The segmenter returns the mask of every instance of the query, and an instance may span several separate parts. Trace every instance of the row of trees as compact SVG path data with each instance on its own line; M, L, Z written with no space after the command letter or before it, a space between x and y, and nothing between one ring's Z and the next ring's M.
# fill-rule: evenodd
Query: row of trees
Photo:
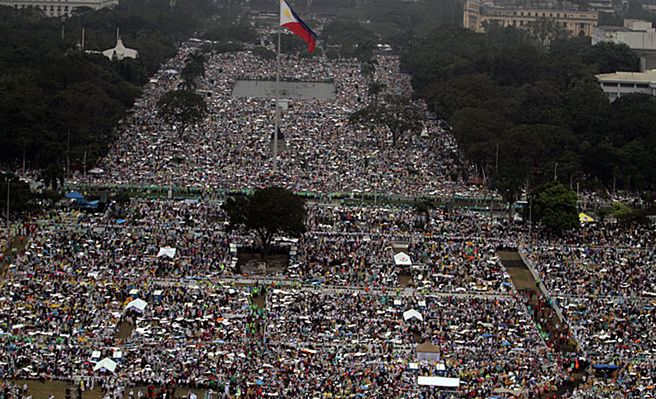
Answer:
M231 15L242 10L223 1L217 4L210 0L192 0L176 3L173 8L168 1L150 0L123 0L117 8L96 10L81 9L66 20L45 17L37 8L17 10L9 7L0 7L0 75L0 157L0 164L10 168L41 170L41 178L54 188L61 183L66 170L90 167L104 154L115 134L117 125L140 92L140 88L165 60L174 55L180 41L206 30L208 38L223 34L225 40L255 40L253 29L233 22L238 19L215 19L211 16L218 11ZM126 45L139 50L139 58L135 60L111 61L100 55L82 51L82 28L85 28L84 50L104 50L115 45L117 27ZM193 59L182 72L185 83L191 83L204 74L204 58ZM220 48L226 41L221 41L210 49Z
M656 126L651 120L656 117L656 101L651 97L627 96L611 104L601 90L595 74L618 71L636 71L638 64L637 56L625 46L606 43L592 46L587 38L557 39L547 47L528 31L492 27L487 34L478 34L459 28L441 27L412 47L402 56L402 67L412 75L416 93L426 100L432 110L450 123L465 155L509 201L515 199L523 188L534 187L553 179L590 188L603 186L638 190L653 189L656 184Z

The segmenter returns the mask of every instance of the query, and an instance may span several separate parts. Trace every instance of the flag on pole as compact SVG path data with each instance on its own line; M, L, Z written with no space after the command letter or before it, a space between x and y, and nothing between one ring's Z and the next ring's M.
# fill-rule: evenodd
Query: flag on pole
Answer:
M280 26L287 28L293 33L303 39L307 43L309 52L313 53L315 49L318 35L312 31L310 27L306 24L286 2L285 0L281 0L280 5Z

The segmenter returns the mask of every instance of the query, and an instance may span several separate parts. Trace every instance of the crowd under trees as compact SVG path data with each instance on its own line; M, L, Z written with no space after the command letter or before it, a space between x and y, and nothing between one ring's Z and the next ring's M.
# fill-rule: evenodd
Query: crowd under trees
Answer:
M656 100L649 96L631 95L610 103L602 91L594 74L621 71L637 71L638 57L627 46L604 43L592 46L588 38L555 39L546 46L525 30L491 27L486 34L478 34L458 27L441 27L409 49L402 58L402 67L412 75L416 94L425 99L433 112L449 122L465 156L508 200L515 199L526 186L535 187L554 178L571 186L578 184L589 189L604 187L608 189L653 190L656 183L656 126L652 121L656 116Z

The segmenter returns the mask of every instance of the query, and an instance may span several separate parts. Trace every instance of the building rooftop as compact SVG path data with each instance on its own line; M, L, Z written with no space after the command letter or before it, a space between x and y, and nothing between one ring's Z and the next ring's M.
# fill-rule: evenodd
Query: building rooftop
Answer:
M606 82L619 81L632 82L647 83L656 82L656 70L651 70L643 72L618 72L612 73L595 75L600 82L608 81Z

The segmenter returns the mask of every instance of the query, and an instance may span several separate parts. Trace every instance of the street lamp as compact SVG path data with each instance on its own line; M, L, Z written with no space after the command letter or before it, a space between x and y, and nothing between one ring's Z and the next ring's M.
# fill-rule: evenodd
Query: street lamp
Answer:
M7 235L7 242L9 245L10 241L10 222L9 218L10 200L10 180L9 176L6 176L5 181L6 179L7 189L7 200L6 215Z

